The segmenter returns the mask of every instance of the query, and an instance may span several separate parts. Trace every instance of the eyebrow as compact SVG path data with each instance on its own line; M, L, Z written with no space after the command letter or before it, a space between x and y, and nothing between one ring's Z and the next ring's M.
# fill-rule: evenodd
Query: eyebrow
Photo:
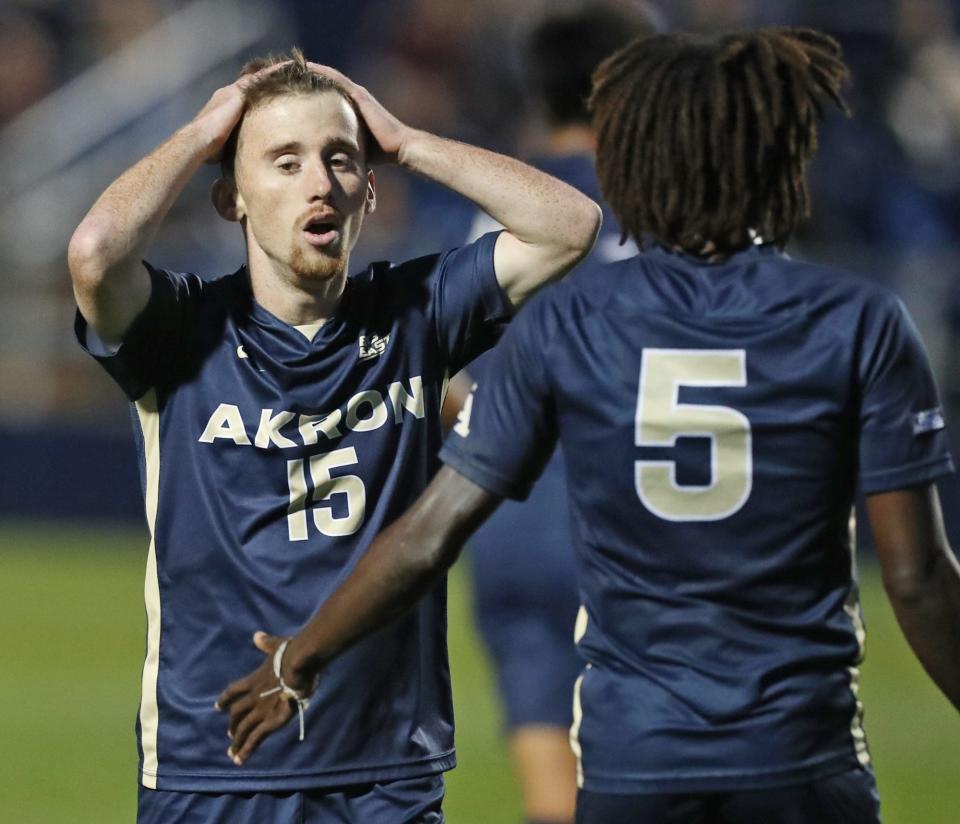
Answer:
M328 149L340 149L345 150L351 153L358 153L360 148L357 142L344 138L334 138L323 148Z
M288 152L299 152L302 148L302 144L297 141L288 141L288 142L281 144L269 146L264 153L267 156L278 156Z
M295 153L301 152L304 148L301 142L294 140L280 144L269 146L265 152L265 156L276 157L284 154L288 152ZM345 150L350 153L360 153L360 148L358 143L345 138L334 138L328 143L324 145L323 149L327 151L331 149L336 150Z

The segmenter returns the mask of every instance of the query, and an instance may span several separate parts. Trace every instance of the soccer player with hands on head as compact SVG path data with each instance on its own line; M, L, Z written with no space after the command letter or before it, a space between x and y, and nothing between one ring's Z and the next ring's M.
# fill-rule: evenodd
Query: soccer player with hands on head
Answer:
M445 589L438 586L416 611L340 660L314 695L325 713L301 716L301 728L264 743L260 762L238 770L239 748L226 746L224 717L213 706L223 684L279 657L276 641L253 633L259 626L290 635L306 622L318 603L345 576L377 533L413 502L439 467L440 407L448 377L497 341L504 326L531 294L561 276L590 250L601 220L598 206L573 188L511 158L426 133L396 120L370 93L333 69L310 63L296 49L289 57L248 63L237 82L216 92L197 116L108 187L74 232L67 260L79 309L75 326L79 341L115 379L132 403L151 541L146 572L147 642L138 725L141 824L179 821L442 821L443 773L455 764L445 632ZM350 255L365 218L376 208L376 179L370 164L394 162L473 200L505 228L468 245L400 264L376 263L350 274ZM222 172L212 191L215 210L242 229L248 262L236 272L212 279L164 270L142 261L160 223L187 182L205 162L219 161ZM261 702L291 712L302 681L274 677Z
M440 580L473 530L506 498L523 499L559 442L565 458L582 606L576 629L583 670L573 690L578 824L825 824L877 824L879 805L858 695L863 636L849 523L857 485L864 491L885 587L907 640L936 685L960 709L960 569L945 536L935 481L953 471L937 390L917 331L897 298L865 277L790 259L782 250L809 209L805 172L817 146L818 122L832 103L841 107L848 71L837 42L816 30L778 28L705 38L673 33L636 40L600 64L591 96L600 188L619 222L641 248L638 255L582 277L579 272L534 299L505 334L440 455L445 464L412 508L388 527L306 626L289 639L277 673L267 664L226 688L219 702L230 709L234 752L245 762L294 711L290 701L260 699L281 678L306 696L364 636L400 619Z

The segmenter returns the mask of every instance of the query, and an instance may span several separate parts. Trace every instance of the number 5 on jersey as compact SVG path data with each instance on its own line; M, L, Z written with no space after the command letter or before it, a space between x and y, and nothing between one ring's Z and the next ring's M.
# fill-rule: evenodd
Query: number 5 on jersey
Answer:
M638 496L646 508L659 517L671 521L711 521L727 518L743 507L752 490L752 450L750 421L741 412L725 406L678 402L681 387L746 387L746 350L706 350L644 349L642 355L635 425L635 444L640 447L674 447L679 437L707 438L711 448L710 483L703 485L677 484L676 462L668 460L639 460L635 462L635 485Z

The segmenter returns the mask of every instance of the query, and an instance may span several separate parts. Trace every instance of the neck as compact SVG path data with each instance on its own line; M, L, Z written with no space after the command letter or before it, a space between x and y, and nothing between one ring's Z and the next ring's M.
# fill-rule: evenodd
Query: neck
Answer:
M248 257L248 269L252 294L257 303L279 319L292 326L298 326L327 320L335 313L340 303L346 283L346 265L339 273L324 279L301 277L291 270L266 257L260 250L250 250Z
M547 147L551 154L560 155L583 153L593 153L597 145L591 128L585 124L567 124L551 128L547 140Z

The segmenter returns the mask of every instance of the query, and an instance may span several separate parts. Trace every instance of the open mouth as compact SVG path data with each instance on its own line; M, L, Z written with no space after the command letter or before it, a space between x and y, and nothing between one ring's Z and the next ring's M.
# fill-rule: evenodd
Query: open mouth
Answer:
M307 242L314 247L324 247L329 245L339 238L339 227L338 223L330 219L316 218L308 222L303 229L303 234Z

